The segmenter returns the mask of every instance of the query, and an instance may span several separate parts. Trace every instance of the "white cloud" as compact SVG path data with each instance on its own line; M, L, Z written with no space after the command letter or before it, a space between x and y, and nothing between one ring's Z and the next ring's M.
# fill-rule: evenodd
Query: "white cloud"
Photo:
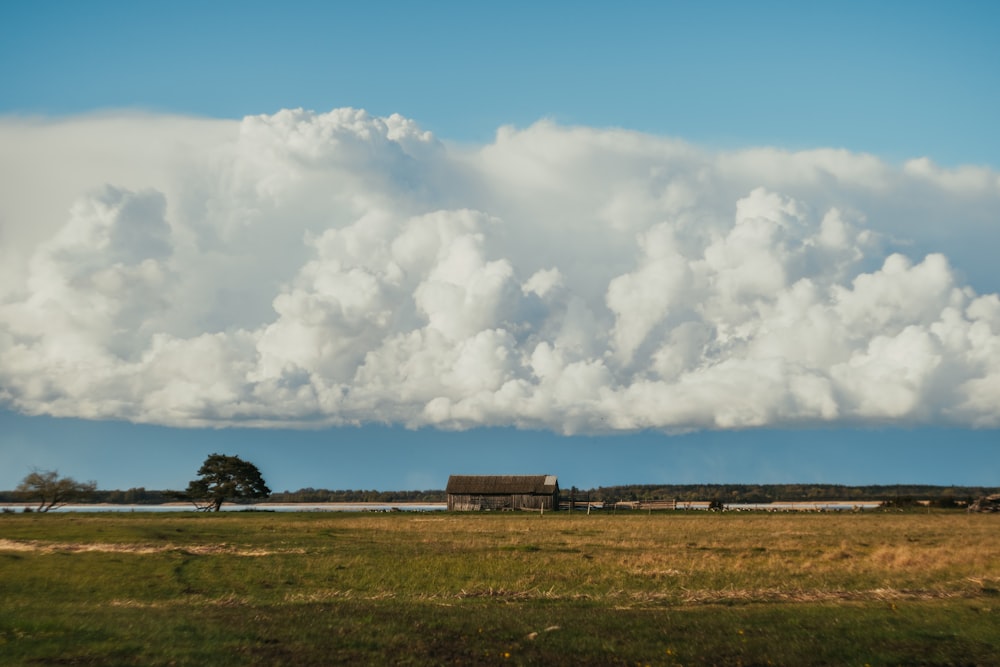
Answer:
M360 110L342 109L323 114L291 109L238 122L135 115L42 121L0 120L0 241L0 400L22 412L186 425L280 425L379 422L448 428L506 424L569 432L644 429L679 430L824 423L939 423L1000 427L1000 289L986 247L1000 247L1000 176L984 166L944 170L923 157L896 167L873 156L834 150L791 152L767 147L720 153L661 137L540 122L526 129L500 128L494 142L480 147L448 146L403 117L376 118Z

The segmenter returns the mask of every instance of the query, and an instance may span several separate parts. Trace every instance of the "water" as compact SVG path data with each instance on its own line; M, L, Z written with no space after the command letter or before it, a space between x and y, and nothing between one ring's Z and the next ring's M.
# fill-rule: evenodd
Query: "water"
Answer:
M725 503L725 509L732 511L775 511L779 512L792 511L847 511L876 509L881 505L881 501L861 501L853 502L841 501L819 502L806 501L798 502L791 501L785 502L779 501L770 503ZM707 510L709 505L707 501L695 502L682 502L677 503L677 510Z
M445 503L320 503L314 504L302 503L274 504L263 503L259 504L224 504L221 510L227 512L252 511L281 512L389 512L400 511L417 512L442 511L447 509ZM881 505L878 501L833 502L785 502L763 503L738 503L726 504L726 510L734 511L846 511L875 509ZM145 505L91 504L80 504L61 507L51 511L60 513L73 512L185 512L196 511L192 504ZM708 501L695 502L678 502L677 510L708 510ZM9 506L0 506L3 511L23 512L23 506Z
M243 505L237 504L224 504L220 510L225 512L252 511L283 512L387 512L400 511L421 512L446 510L445 503L427 504L360 503L280 504L271 504L264 503ZM196 511L192 504L153 505L101 504L88 505L84 503L64 506L51 511L56 513L77 512L185 512ZM24 506L8 506L0 507L4 511L22 512Z

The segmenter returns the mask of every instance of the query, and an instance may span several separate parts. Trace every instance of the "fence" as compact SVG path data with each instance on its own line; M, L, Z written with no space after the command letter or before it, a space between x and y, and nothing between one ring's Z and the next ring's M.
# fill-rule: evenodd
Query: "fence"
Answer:
M563 511L589 511L593 509L602 510L610 509L637 510L677 510L677 500L618 501L613 503L580 501L571 502L567 499L560 499L559 509Z

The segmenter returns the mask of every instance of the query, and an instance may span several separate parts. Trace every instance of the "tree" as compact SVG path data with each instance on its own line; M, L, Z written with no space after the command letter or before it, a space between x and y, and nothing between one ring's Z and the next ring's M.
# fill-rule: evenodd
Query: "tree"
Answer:
M47 512L71 502L84 500L96 490L96 482L80 483L70 477L60 477L57 470L45 471L36 469L24 478L16 489L17 493L23 497L40 502L36 511Z
M199 478L190 482L186 492L187 498L203 511L219 511L224 501L240 502L269 496L271 492L265 483L259 470L255 465L236 456L229 456L218 453L209 455L198 472Z

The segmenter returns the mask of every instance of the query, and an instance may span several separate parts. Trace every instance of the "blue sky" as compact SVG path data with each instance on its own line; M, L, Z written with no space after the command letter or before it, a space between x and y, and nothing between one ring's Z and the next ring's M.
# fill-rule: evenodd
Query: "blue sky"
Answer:
M555 473L566 486L667 482L1000 483L998 280L990 252L1000 240L1000 141L994 127L1000 92L995 3L668 3L338 4L50 2L2 4L0 19L0 300L0 488L11 488L34 466L113 486L182 487L210 452L237 453L259 463L273 488L442 488L449 473ZM436 246L414 231L437 225Z
M540 470L558 471L562 485L583 488L635 483L780 483L889 484L898 483L996 486L996 431L929 428L864 430L849 429L769 430L758 433L716 431L665 438L656 432L624 436L554 436L545 432L495 428L462 432L416 431L378 426L313 431L248 429L188 430L125 423L29 418L7 412L2 415L6 463L16 470L57 460L61 470L81 480L96 479L102 488L184 488L208 453L222 450L257 463L273 491L294 490L306 487L344 489L443 489L448 474L511 473Z
M317 110L353 105L381 115L401 113L443 137L459 141L488 141L502 124L526 125L546 116L568 124L625 127L723 146L842 147L895 159L927 155L944 164L996 164L1000 140L989 130L998 99L995 3L847 2L813 7L791 2L632 2L613 7L594 2L502 3L438 2L423 6L394 2L371 5L298 2L287 8L263 2L179 3L76 2L5 3L0 63L5 92L0 105L9 113L67 114L130 107L230 118L299 106Z

